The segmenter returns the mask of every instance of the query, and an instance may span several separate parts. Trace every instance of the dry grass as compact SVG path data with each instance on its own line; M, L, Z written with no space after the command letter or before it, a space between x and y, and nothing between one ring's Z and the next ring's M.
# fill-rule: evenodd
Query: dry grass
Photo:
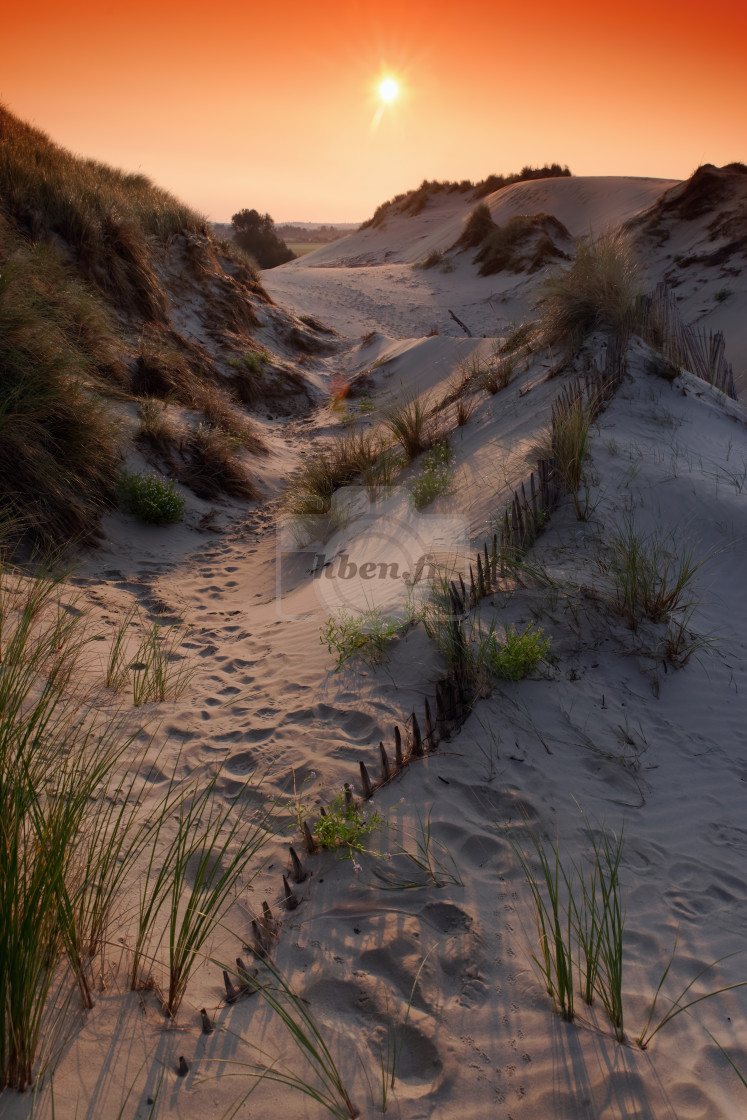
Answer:
M223 431L240 446L256 454L267 454L267 446L257 428L236 406L227 392L216 385L208 384L201 387L195 394L194 404L197 410L201 412L208 427Z
M184 447L188 466L181 474L181 479L197 496L210 501L222 494L241 500L254 501L259 497L260 492L238 455L242 443L221 429L201 424L189 436Z
M96 531L101 510L114 503L119 431L103 403L92 391L97 369L71 328L70 305L60 307L39 279L34 251L6 263L0 277L0 505L7 517L21 523L32 540L49 545L90 538Z
M164 402L154 398L144 398L139 405L140 427L138 434L139 440L155 451L160 453L169 452L179 440L179 432L167 414L167 407Z
M577 240L575 260L569 268L548 278L541 290L539 306L540 316L539 330L544 346L563 340L571 351L577 349L587 335L597 328L606 328L624 340L628 335L636 302L641 290L641 279L630 238L622 232L606 233L596 239Z
M43 132L30 127L0 106L0 204L7 217L19 227L27 229L35 240L57 234L70 246L87 280L122 309L147 321L164 322L169 308L153 268L150 238L163 238L188 230L208 233L206 220L154 185L145 176L120 172L96 161L80 159L49 140Z
M443 425L434 417L430 399L426 396L415 396L391 407L384 415L384 426L402 447L409 462L428 449L443 435Z

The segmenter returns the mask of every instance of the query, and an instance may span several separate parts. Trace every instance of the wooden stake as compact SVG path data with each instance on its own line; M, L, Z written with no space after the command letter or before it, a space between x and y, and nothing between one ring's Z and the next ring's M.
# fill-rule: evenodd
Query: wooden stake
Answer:
M427 697L425 700L425 740L426 750L435 750L437 745L434 733L429 703Z
M223 969L223 978L226 992L225 1001L227 1003L232 1003L236 1001L240 993L234 986L227 971Z
M294 894L288 882L287 877L283 873L284 903L287 910L293 910L297 908L299 904L298 900Z
M439 740L444 740L447 736L447 729L445 708L444 701L444 683L440 680L436 682L436 726Z
M395 725L394 731L395 737L395 755L396 767L398 770L402 768L404 764L404 760L402 746L402 741L400 729L398 725Z
M373 795L374 790L364 762L359 760L359 766L363 792L363 796L365 800L369 800Z
M419 725L414 711L411 718L412 722L412 753L413 757L423 757L423 745Z
M388 782L391 778L390 763L382 740L380 741L379 748L381 761L382 775L382 783Z
M304 820L302 827L305 847L308 854L314 854L317 850L317 844L311 832L308 822Z
M308 873L304 871L300 860L293 846L289 844L289 849L291 858L292 872L292 876L295 883L299 884L306 880L308 876Z

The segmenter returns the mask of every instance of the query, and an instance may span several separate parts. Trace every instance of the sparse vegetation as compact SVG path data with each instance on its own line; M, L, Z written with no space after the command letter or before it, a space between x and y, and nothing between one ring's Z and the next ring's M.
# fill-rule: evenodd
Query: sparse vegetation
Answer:
M570 176L571 172L566 168L554 163L541 168L523 167L520 173L506 176L500 175L491 175L476 184L469 180L455 181L424 181L416 190L400 193L389 201L378 206L372 218L362 224L361 229L381 226L392 213L408 213L414 216L422 212L432 198L438 194L469 193L476 199L481 199L494 192L518 182L561 176Z
M412 502L416 509L423 509L438 496L450 493L453 489L453 467L454 453L447 442L439 441L422 458L420 475L412 483L410 494Z
M412 266L417 269L427 270L442 264L444 259L443 252L439 250L433 250L422 260L417 262Z
M482 240L474 261L480 265L479 274L485 276L504 271L517 272L521 271L534 272L555 260L567 259L567 255L555 242L567 243L571 238L565 226L552 216L541 214L529 215L518 215L512 218L503 226L497 226L491 222L492 227Z
M587 400L579 393L567 402L557 403L554 409L551 436L551 450L557 461L557 468L566 488L571 494L578 519L587 520L589 509L589 487L585 473L584 464L589 453L591 425L595 416L596 404L594 399Z
M195 671L178 651L187 634L181 626L171 627L166 633L160 624L155 622L143 636L133 660L127 667L127 671L132 674L133 703L135 707L152 702L162 702L168 699L177 699L185 691Z
M375 667L386 661L388 644L403 630L403 621L384 615L380 607L372 607L358 613L343 609L328 619L321 629L320 640L337 659L335 673L351 660L359 661L369 667Z

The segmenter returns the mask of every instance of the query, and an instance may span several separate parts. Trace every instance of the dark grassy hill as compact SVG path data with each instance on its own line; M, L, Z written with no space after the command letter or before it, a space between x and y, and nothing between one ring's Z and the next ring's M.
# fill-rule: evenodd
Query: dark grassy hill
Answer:
M116 504L116 476L128 443L121 421L127 402L136 402L142 421L136 441L152 463L205 496L225 494L245 500L258 494L251 477L251 457L265 451L260 425L262 408L271 405L274 413L307 408L311 393L298 358L322 345L306 325L272 304L249 261L231 244L218 240L205 219L142 175L126 174L96 161L78 158L0 106L0 518L22 524L24 537L47 545L95 537L102 511Z

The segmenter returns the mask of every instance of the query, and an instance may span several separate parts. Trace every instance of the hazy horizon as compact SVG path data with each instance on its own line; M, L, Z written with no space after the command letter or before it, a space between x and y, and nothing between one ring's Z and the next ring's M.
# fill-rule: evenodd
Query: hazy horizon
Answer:
M126 11L76 0L67 5L17 6L5 16L0 52L0 102L77 154L145 174L214 221L225 222L243 207L269 212L278 223L304 220L320 224L364 222L381 202L428 179L478 179L551 162L567 164L575 175L622 175L683 179L702 162L722 164L745 159L743 107L747 100L747 74L740 59L747 32L747 8L712 9L707 20L694 0L668 0L654 8L638 0L601 7L577 0L562 8L543 0L533 4L531 26L518 10L497 10L469 0L457 10L442 1L328 3L316 11L296 0L268 11L231 3L221 11L221 26L206 25L203 6L166 0L158 7L135 0ZM399 85L392 100L382 98L379 84L388 77Z

